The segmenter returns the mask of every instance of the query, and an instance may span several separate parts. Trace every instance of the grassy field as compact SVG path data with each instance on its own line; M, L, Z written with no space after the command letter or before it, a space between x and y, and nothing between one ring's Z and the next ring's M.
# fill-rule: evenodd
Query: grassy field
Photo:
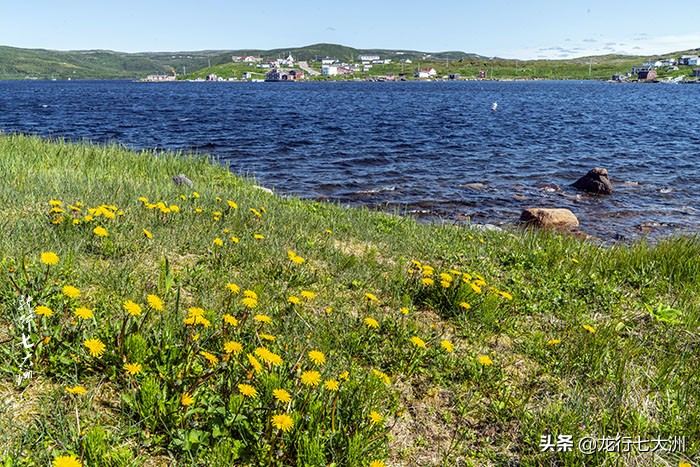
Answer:
M397 215L281 197L266 192L215 163L188 155L145 152L0 134L0 353L0 424L4 465L107 466L225 465L304 466L696 465L700 458L700 344L699 327L700 240L688 237L606 248L565 236L525 231L488 232L451 225L423 225ZM176 186L170 178L183 172L195 186Z

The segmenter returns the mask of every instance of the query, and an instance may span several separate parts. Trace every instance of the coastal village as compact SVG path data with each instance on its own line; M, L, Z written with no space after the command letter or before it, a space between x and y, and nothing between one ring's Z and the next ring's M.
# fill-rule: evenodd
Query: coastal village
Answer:
M201 77L189 78L185 74L179 76L173 67L170 74L149 75L142 81L151 82L165 82L182 80L198 82L290 82L312 80L340 80L395 81L420 80L424 81L443 80L505 80L499 76L494 77L493 63L483 62L483 69L478 69L472 76L463 76L456 72L449 72L449 61L446 62L445 70L439 71L433 66L424 66L408 58L398 59L385 58L375 54L361 54L349 61L345 61L330 57L318 58L312 61L297 60L289 53L285 58L267 59L256 55L232 56L230 64L234 70L240 70L239 76L220 76L213 72ZM644 62L640 65L633 66L628 72L614 74L609 80L616 82L654 82L697 83L700 76L700 55L682 55L676 58L661 58ZM391 65L395 68L401 68L399 72L384 70ZM522 79L539 79L528 77L524 68ZM427 55L425 63L432 63Z

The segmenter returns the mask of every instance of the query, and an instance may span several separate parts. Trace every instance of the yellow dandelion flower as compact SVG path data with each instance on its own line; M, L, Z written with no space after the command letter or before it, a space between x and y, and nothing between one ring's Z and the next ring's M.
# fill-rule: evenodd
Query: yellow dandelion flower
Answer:
M180 210L179 206L177 205L170 205L169 208L170 211L173 212L179 212Z
M486 284L484 278L478 275L476 275L476 280L473 281L476 286L480 287L484 287Z
M261 212L254 208L250 208L250 212L252 213L257 217L262 217Z
M142 365L139 363L125 363L123 367L126 372L130 375L135 375L141 372L142 370Z
M378 301L378 299L374 294L370 293L365 293L364 295L365 299L369 301L370 302L374 302Z
M70 285L67 285L61 288L63 294L70 298L76 298L81 295L80 294L80 290L75 287Z
M200 207L195 207L194 212L198 214L201 214L203 211L204 210Z
M589 325L584 325L586 324L582 325L585 330L592 334L594 334L596 332L595 328Z
M422 272L424 276L432 276L434 273L434 269L433 267L428 265L424 265L422 268Z
M106 229L100 226L98 226L93 229L93 233L97 236L102 237L107 237L108 235L108 233Z
M104 353L106 346L101 340L92 338L94 339L89 339L83 342L83 345L88 349L91 356L96 357L100 357Z
M239 294L240 292L240 288L237 284L233 283L227 283L226 286L227 289L234 294Z
M289 298L288 296L287 302L292 304L299 305L301 302L300 298L296 296L290 296Z
M313 350L308 353L309 358L314 364L318 365L322 365L326 363L326 359L324 354L320 351L317 350Z
M229 314L224 314L223 317L224 322L229 325L236 327L238 325L238 321L237 318Z
M453 281L453 277L449 274L445 273L441 273L439 276L441 280L442 281L451 282Z
M248 384L238 384L238 387L239 393L245 397L249 397L254 398L257 396L257 390L252 386Z
M242 351L243 347L239 342L233 341L228 341L224 343L224 349L227 354L232 354L236 355L240 353Z
M239 238L235 236L231 236L231 238L230 238L232 242L236 244L240 242L240 239Z
M205 310L199 307L192 307L188 309L188 316L191 317L203 317L205 313Z
M503 291L498 291L497 293L504 298L508 300L512 300L513 298L511 294L507 292Z
M556 339L552 338L553 339L548 340L546 344L546 345L550 345L549 346L558 344L562 341L560 339Z
M294 420L290 416L286 414L277 414L272 417L272 425L277 429L286 432L292 429L294 424Z
M271 324L273 319L266 315L262 314L256 314L253 319L254 321L267 324Z
M212 243L217 246L223 246L223 240L221 238L217 237L213 240L213 242Z
M152 294L148 294L150 295L147 295L147 302L149 307L156 311L162 311L164 307L164 305L162 299L156 295Z
M269 341L275 341L276 339L277 338L273 335L264 333L260 333L259 336L261 339Z
M50 205L53 206L60 206L64 203L62 201L54 199L50 199L49 202Z
M369 415L370 422L375 425L380 424L382 423L384 419L383 419L382 415L375 411L371 411Z
M390 385L391 383L390 377L385 373L379 370L375 369L372 370L372 371L374 375L378 377L381 380L387 385Z
M194 397L188 392L184 392L181 397L181 398L180 402L182 406L188 407L194 403L195 401Z
M250 297L244 297L242 300L242 304L246 307L251 309L256 307L258 303L258 300L254 298Z
M364 322L368 327L373 328L377 328L379 327L379 323L374 318L368 317L366 318L364 318Z
M413 336L410 340L416 347L425 349L426 348L426 344L421 338L417 336Z
M454 347L452 343L448 340L441 340L441 346L446 352L450 353L454 351Z
M251 365L255 371L256 372L261 372L263 368L262 366L256 358L251 354L247 354L247 357Z
M245 297L252 298L256 300L258 300L259 297L258 297L257 293L251 290L244 290L243 294L244 296Z
M141 201L143 203L147 203L148 201L148 199L146 197L142 196L138 198L138 201Z
M53 252L42 252L40 258L41 262L47 265L54 265L58 264L59 260L59 257Z
M369 467L386 467L386 464L381 460L374 460L370 462Z
M575 263L579 263L579 260L576 258L571 258L571 261Z
M83 221L87 223L92 222L94 220L94 216L90 215L86 215L83 217Z
M199 354L203 356L209 363L211 367L215 366L219 363L219 359L213 354L209 352L204 351L200 351Z
M331 314L333 312L333 308L331 307L327 307L325 310L326 314Z
M474 293L479 294L483 293L482 292L481 287L479 286L474 282L470 282L469 284Z
M58 207L53 207L49 212L52 214L61 214L67 212L63 209Z
M484 366L489 366L493 364L493 362L488 356L484 355L479 355L477 358L478 363L479 363Z
M341 379L347 381L349 378L349 373L348 371L344 371L339 374L339 379Z
M334 232L330 229L326 229L325 232L327 234L332 235L333 233Z
M284 389L277 389L273 390L273 396L280 402L284 403L288 403L290 402L292 398L289 392Z
M79 459L75 455L71 454L72 455L59 456L54 459L52 463L52 467L82 467L83 465Z
M404 315L408 315L409 313L409 312L408 308L404 307L401 307L400 310L401 314Z
M471 307L471 305L469 303L465 302L461 302L460 301L459 306L465 310L469 310Z
M74 315L79 318L82 319L90 319L94 317L93 312L92 310L85 307L80 307L74 310Z
M264 347L258 347L254 352L259 358L265 362L276 366L282 364L283 362L282 358L278 355L272 352L268 349Z
M144 228L142 228L142 231L145 237L149 239L151 239L153 238L153 234L148 230Z
M234 209L238 209L238 206L235 202L231 200L227 200L227 203L230 208Z
M46 306L40 305L35 308L35 313L40 316L51 317L53 314L53 310Z
M300 292L301 297L307 300L311 300L315 298L316 297L316 293L311 291L307 291L305 290Z
M327 390L332 391L338 391L339 389L339 383L337 380L331 379L324 382L324 386Z
M123 305L124 310L130 315L133 316L137 316L142 314L142 311L141 306L131 300L127 300Z
M299 265L303 263L304 263L305 260L306 259L300 256L296 255L294 257L290 258L293 263Z
M304 371L301 376L301 382L305 385L314 387L318 385L321 380L321 374L317 371Z
M449 288L451 286L451 282L442 280L440 283L443 288Z
M81 385L77 385L72 387L67 387L65 388L68 393L75 395L82 395L88 392L86 388Z
M264 235L260 234L254 234L254 239L261 240L263 240L265 238Z
M421 281L422 284L426 286L430 286L434 285L434 281L432 278L428 277L424 277Z

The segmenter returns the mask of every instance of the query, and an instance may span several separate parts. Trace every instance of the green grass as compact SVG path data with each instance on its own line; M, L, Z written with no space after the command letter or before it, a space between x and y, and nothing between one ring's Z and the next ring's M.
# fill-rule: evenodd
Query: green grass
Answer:
M0 135L0 333L0 427L6 435L0 452L7 465L47 465L61 456L74 456L86 465L371 465L634 465L672 465L700 460L700 357L698 353L700 240L686 237L608 248L544 232L521 231L483 232L460 226L420 224L401 216L271 195L208 160L183 154L126 151L122 148ZM581 453L575 446L582 438L619 436L635 440L685 436L684 452ZM571 434L575 444L571 452L540 452L541 437ZM176 187L169 178L182 172L195 182L194 188ZM80 296L66 295L66 285L78 288ZM30 317L21 300L32 296ZM17 378L30 369L31 378Z

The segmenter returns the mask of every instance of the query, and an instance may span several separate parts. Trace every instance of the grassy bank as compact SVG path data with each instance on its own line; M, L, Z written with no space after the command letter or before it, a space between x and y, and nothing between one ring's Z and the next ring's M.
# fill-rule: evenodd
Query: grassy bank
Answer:
M700 460L700 380L699 325L700 241L689 237L606 249L571 238L532 232L484 232L456 226L421 225L398 216L274 196L210 162L183 155L126 152L122 148L51 142L24 136L0 136L0 352L0 428L5 435L1 453L7 465L70 465L73 458L91 466L164 465L672 465ZM582 439L624 436L615 452L582 453L577 445ZM542 450L542 440L562 435L572 436L571 451ZM684 444L662 443L660 448L633 441L684 437ZM183 172L193 181L194 188L175 186L170 177Z

